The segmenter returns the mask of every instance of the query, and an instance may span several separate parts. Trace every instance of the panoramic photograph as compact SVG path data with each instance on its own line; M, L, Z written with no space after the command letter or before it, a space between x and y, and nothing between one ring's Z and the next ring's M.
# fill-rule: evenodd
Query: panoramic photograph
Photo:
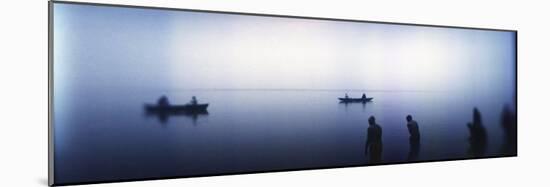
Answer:
M516 33L512 31L302 18L183 10L175 10L60 3L54 3L51 24L52 34L52 111L53 173L55 184L65 184L199 176L389 164L512 156L517 156Z

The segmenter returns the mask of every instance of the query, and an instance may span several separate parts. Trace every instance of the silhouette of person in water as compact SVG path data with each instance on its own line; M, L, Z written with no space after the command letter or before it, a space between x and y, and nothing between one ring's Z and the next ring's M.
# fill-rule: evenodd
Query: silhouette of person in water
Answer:
M192 96L192 98L190 102L190 104L195 105L199 104L198 103L198 102L195 96Z
M362 94L362 99L366 99L367 98L365 93Z
M504 107L501 114L501 126L504 132L504 139L503 144L501 149L501 153L505 155L517 155L517 121L516 117L509 107L508 106L504 106Z
M407 123L407 127L410 135L410 139L413 140L419 140L420 138L420 136L418 124L415 120L414 121L411 115L407 115L406 117Z
M169 104L168 98L164 95L163 95L158 99L157 104L160 106L168 106Z
M469 144L470 142L469 154L473 156L474 157L480 157L484 156L487 144L487 134L485 128L482 123L482 118L480 113L478 109L474 107L473 114L473 120L472 122L467 124L468 129L469 128L470 133Z
M370 116L368 120L369 124L369 126L367 132L367 138L365 148L365 155L369 157L369 163L373 164L381 162L382 152L383 147L382 144L382 128L377 124L376 123L375 118L374 116Z
M418 124L412 117L411 115L406 115L407 127L410 135L409 140L410 148L408 158L409 161L416 160L418 156L420 147L420 136Z

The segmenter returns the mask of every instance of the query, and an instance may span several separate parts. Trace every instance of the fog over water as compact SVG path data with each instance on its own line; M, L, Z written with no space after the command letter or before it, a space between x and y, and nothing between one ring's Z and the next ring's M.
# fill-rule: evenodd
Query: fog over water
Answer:
M54 128L56 181L61 183L199 175L275 170L362 165L495 156L502 156L505 133L500 125L505 105L516 113L516 36L513 32L303 19L197 12L96 6L56 3L54 7L53 28ZM168 116L147 115L142 105L156 102L160 95L166 95L173 104L186 104L192 96L197 96L200 103L209 103L208 113ZM374 115L383 130L381 160L375 163L365 151L368 125L367 118ZM488 137L482 146L470 140L473 133L466 124L474 123L473 110L477 106ZM422 139L415 145L410 142L405 117L410 114L418 122ZM346 92L351 97L359 97L364 93L374 101L366 103L338 103Z
M54 36L57 80L76 84L80 87L95 90L118 83L125 88L165 89L164 84L170 83L172 88L237 88L242 89L259 88L282 89L347 89L440 91L449 90L462 92L485 91L487 86L504 91L514 86L515 60L515 33L506 32L350 22L345 22L237 15L140 9L57 4L55 8ZM57 87L71 89L70 84Z

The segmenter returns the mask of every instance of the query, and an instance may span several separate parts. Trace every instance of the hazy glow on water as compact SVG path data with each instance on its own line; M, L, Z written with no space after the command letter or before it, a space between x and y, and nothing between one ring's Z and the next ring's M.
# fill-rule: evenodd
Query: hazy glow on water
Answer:
M477 146L468 141L470 133L465 125L472 120L472 108L478 107L488 133L488 146L480 151L483 156L501 156L504 132L501 127L501 111L505 105L515 111L516 64L515 33L511 32L301 19L94 6L56 3L54 7L54 128L56 180L61 183L230 173L272 170L376 164L364 155L368 116L375 115L383 130L383 150L381 163L467 158L473 156L467 150ZM194 95L201 101L209 103L208 114L197 115L169 116L167 120L144 114L143 103L153 103L162 94L167 94L172 103L185 103ZM418 121L422 138L414 159L410 159L411 152L405 118L409 113ZM336 99L347 93L357 98L365 91L374 102L363 104L342 104Z

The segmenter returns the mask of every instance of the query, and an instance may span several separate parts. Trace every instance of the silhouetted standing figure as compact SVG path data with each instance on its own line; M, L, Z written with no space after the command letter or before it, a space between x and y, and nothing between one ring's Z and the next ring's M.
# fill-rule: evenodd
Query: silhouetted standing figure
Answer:
M473 114L473 120L472 122L467 124L470 132L469 144L470 142L469 154L473 156L474 157L480 157L484 156L487 144L487 134L485 128L482 123L482 120L481 115L478 109L474 107Z
M411 115L407 115L406 117L407 123L407 127L410 135L410 139L419 140L420 138L420 136L418 124L415 120L414 121Z
M349 97L347 93L345 93L345 99L349 99Z
M164 95L163 95L158 99L157 104L160 106L169 106L169 102L167 97Z
M505 106L501 114L501 126L504 132L504 139L501 151L503 154L508 156L517 155L517 121L516 117L509 107Z
M375 164L381 162L382 158L382 148L383 150L382 141L382 128L377 124L376 124L374 116L372 116L368 118L369 126L367 132L367 138L365 148L365 153L369 158L369 163L371 164Z
M418 124L415 120L413 120L411 115L407 115L406 117L407 123L407 127L410 135L409 140L410 148L408 158L409 161L416 160L418 157L419 152L420 148L420 134Z
M195 96L192 96L192 98L190 102L190 104L195 105L199 104L198 103L198 102Z
M367 98L365 93L362 94L362 99L366 99Z

